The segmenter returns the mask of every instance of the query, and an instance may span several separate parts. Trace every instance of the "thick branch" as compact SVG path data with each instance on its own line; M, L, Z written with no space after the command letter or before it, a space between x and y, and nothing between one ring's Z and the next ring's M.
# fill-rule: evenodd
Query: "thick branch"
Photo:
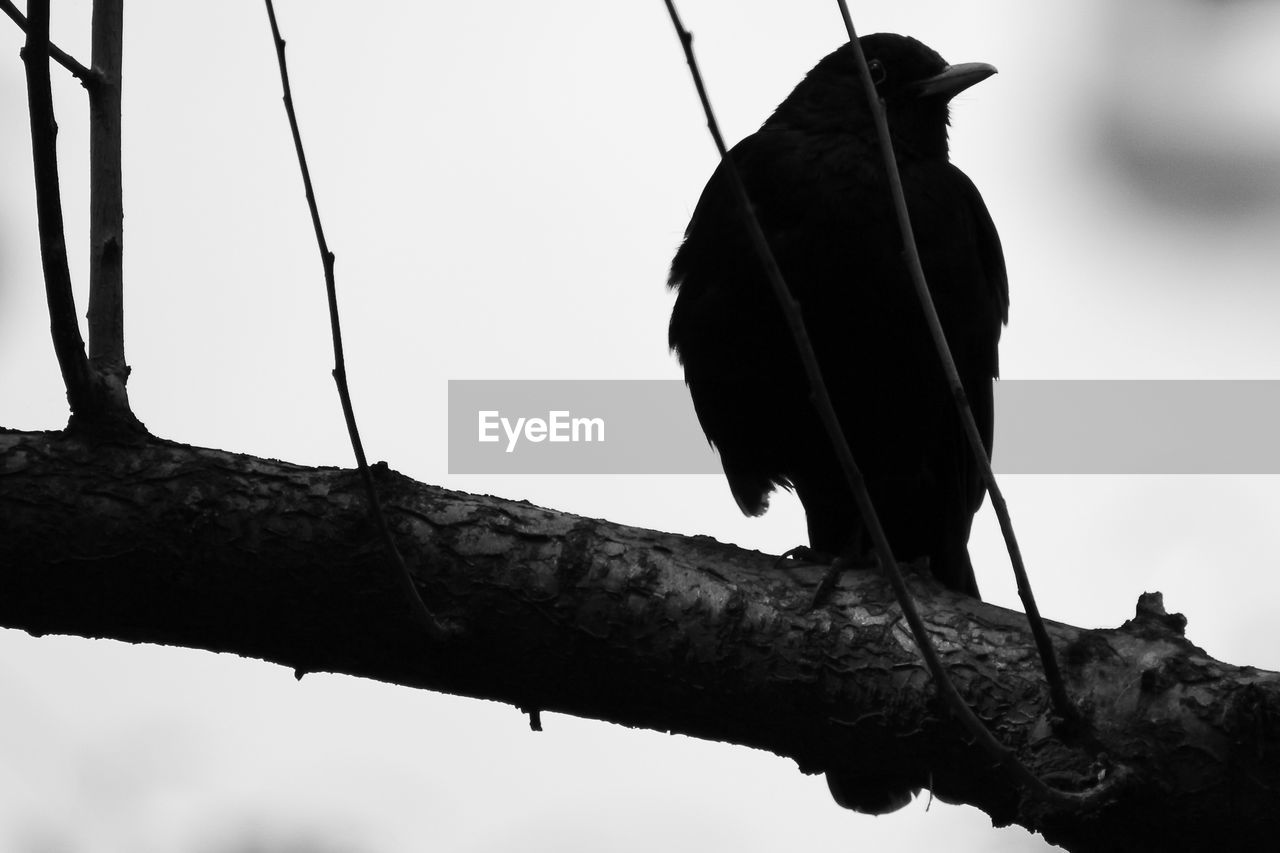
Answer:
M1118 763L1136 768L1110 801L1088 810L1045 811L1019 799L1015 786L965 739L938 701L887 585L872 571L852 572L827 609L806 608L822 569L774 571L772 557L715 543L579 518L519 503L448 492L375 468L391 519L416 580L469 630L448 643L432 646L400 605L352 471L319 469L154 441L140 447L88 442L58 434L0 433L0 624L40 633L69 633L237 652L307 671L338 671L420 687L743 744L792 757L809 773L837 767L891 784L931 782L937 796L976 805L1001 823L1016 821L1073 850L1269 849L1280 821L1280 675L1215 662L1181 636L1181 623L1148 597L1137 618L1119 629L1095 632L1049 623L1070 687L1110 757L1057 738L1031 638L1021 615L948 593L919 578L911 582L931 636L963 697L1030 769L1062 788L1090 786Z

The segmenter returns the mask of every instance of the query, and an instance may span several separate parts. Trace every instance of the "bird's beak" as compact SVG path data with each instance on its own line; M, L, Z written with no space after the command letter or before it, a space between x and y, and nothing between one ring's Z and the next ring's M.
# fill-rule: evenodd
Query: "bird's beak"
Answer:
M941 97L948 100L973 85L998 72L995 67L987 63L973 62L947 66L942 72L913 84L908 89L909 93L917 97Z

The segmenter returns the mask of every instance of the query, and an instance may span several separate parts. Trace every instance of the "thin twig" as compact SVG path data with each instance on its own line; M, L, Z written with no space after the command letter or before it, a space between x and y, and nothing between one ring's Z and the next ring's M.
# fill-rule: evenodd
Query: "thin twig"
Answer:
M25 65L30 116L39 241L53 343L73 416L94 410L93 376L79 327L67 255L56 149L57 123L54 115L49 68L49 0L29 0L30 20L26 29L27 36L22 56Z
M48 46L48 52L51 58L61 65L80 81L83 86L88 89L94 88L101 79L91 69L87 68L61 49L50 42ZM0 0L0 10L6 14L24 31L28 31L28 21L10 0Z
M967 439L991 498L1009 553L1018 589L1042 663L1054 708L1063 719L1073 723L1080 721L1078 711L1067 695L1063 677L1058 667L1051 640L1037 606L1010 519L1007 505L996 479L929 291L915 241L883 104L875 88L845 0L837 0L876 126L908 269L951 391Z
M101 81L89 91L90 122L89 126L90 244L88 319L88 352L91 364L119 396L124 407L128 406L125 388L129 373L124 351L123 260L122 110L123 0L95 0L92 12L92 64Z
M283 99L301 172L311 218L323 265L332 334L335 364L332 374L336 383L347 428L369 504L369 509L391 561L400 586L422 628L435 640L448 639L456 630L439 620L427 607L421 597L405 562L392 537L358 432L346 376L334 272L335 257L325 238L293 103L285 56L285 44L278 27L272 0L265 1L278 60L283 90Z
M754 247L762 263L800 353L815 406L853 492L881 565L889 579L909 627L938 689L948 706L981 747L1009 772L1019 784L1039 799L1060 804L1080 805L1102 794L1096 789L1084 795L1060 791L1050 787L1026 768L1012 751L998 741L968 706L951 681L937 653L901 574L831 402L797 303L790 293L759 223L753 212L746 190L725 145L707 95L692 49L692 35L683 27L672 0L664 0L681 43L713 138Z

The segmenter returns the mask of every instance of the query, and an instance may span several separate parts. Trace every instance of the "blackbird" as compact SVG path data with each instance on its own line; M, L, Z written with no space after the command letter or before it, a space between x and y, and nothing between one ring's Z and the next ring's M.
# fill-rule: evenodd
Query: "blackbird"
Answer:
M978 466L966 441L907 269L873 119L851 48L847 43L820 60L761 127L729 151L791 293L798 302L835 410L896 556L907 561L926 557L931 571L945 586L976 597L978 592L967 548L972 519L985 495ZM764 513L774 487L794 488L804 508L812 551L862 561L871 547L853 497L817 415L793 340L750 239L722 162L705 186L671 267L670 284L677 292L669 328L669 344L679 357L701 426L720 457L733 497L747 516ZM977 188L948 158L949 99L996 71L985 63L950 64L915 38L878 33L860 38L872 79L883 101L924 273L989 457L993 430L993 381L998 372L997 347L1009 304L1005 266L997 232Z

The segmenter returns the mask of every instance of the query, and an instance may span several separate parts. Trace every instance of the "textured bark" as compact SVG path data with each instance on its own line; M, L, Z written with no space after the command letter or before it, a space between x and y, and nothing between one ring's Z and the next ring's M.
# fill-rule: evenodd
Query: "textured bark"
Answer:
M939 798L976 805L1000 823L1017 822L1072 850L1272 849L1280 819L1280 675L1216 662L1182 637L1183 619L1163 613L1158 596L1144 596L1137 617L1118 629L1091 631L1050 623L1071 689L1093 727L1086 734L1062 732L1051 716L1022 615L954 595L921 578L911 580L925 620L960 691L1001 740L1037 773L1067 790L1121 777L1111 796L1087 808L1054 808L1024 799L962 736L940 706L887 585L872 571L850 573L828 608L805 612L822 568L775 569L773 557L720 544L567 515L523 503L451 492L375 468L393 529L430 607L461 626L459 636L438 645L419 633L381 553L353 471L302 466L155 440L93 443L63 434L0 432L0 624L36 633L62 633L230 651L307 671L332 671L761 748L794 758L806 773L835 768L889 784L930 782Z

